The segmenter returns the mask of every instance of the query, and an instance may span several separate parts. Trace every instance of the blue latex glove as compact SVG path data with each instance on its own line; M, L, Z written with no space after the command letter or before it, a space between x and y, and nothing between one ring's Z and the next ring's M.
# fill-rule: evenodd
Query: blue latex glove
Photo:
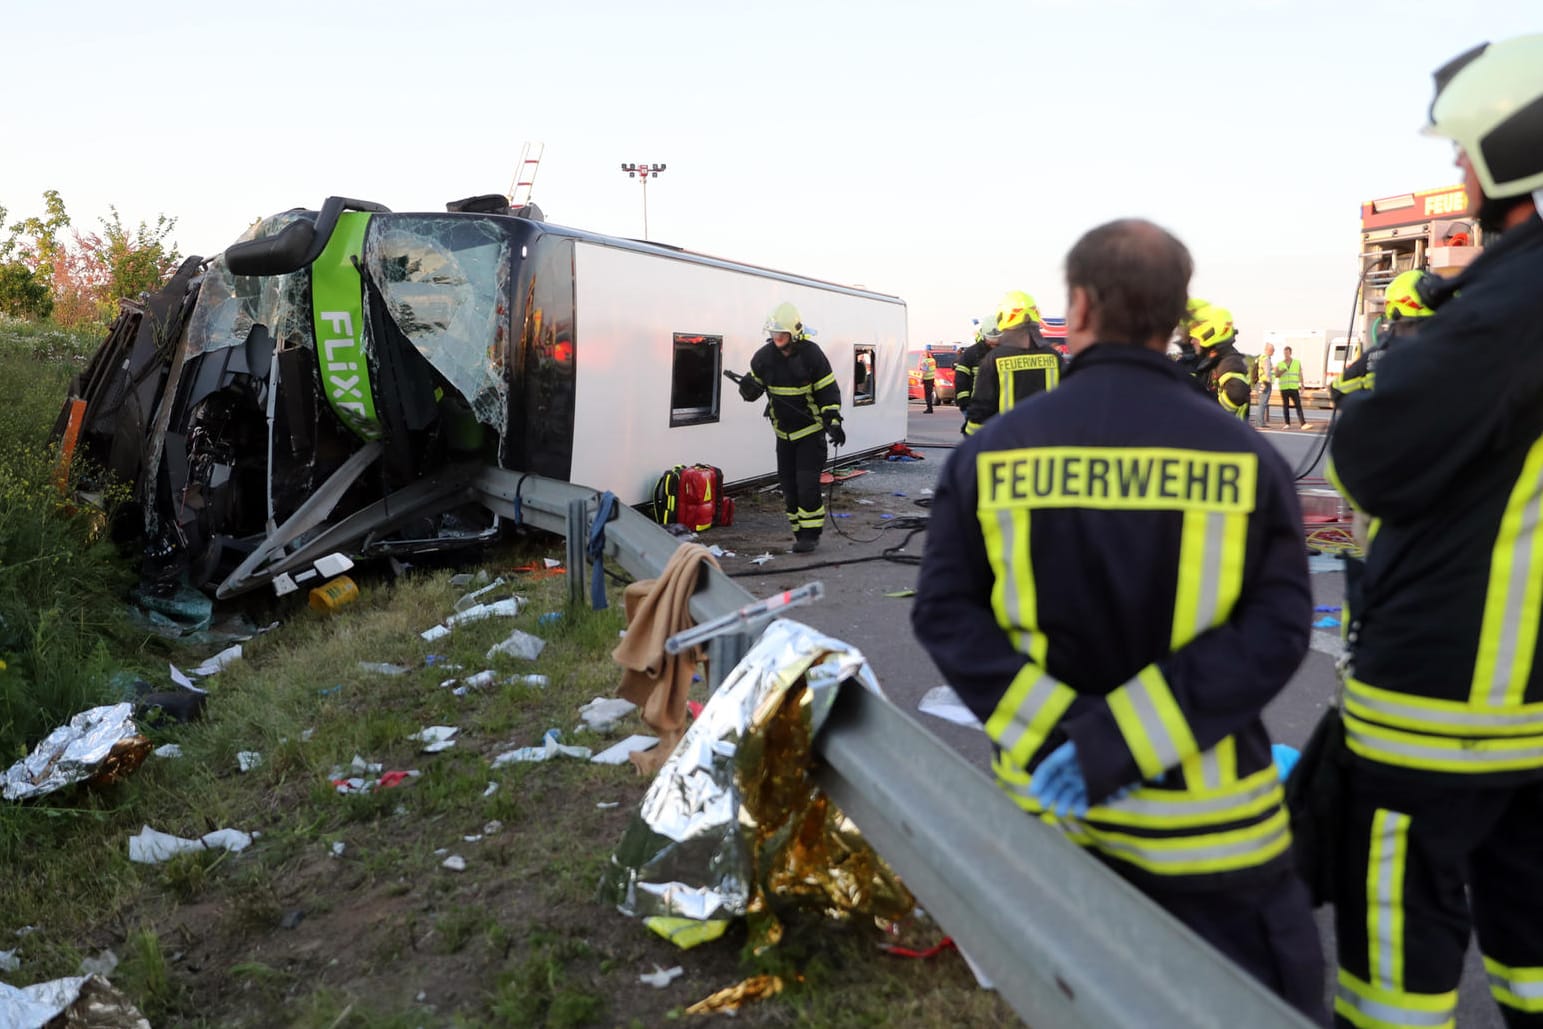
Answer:
M1287 779L1300 757L1300 751L1288 745L1276 743L1271 745L1272 757L1278 769L1280 777L1283 782Z
M1087 786L1078 762L1074 743L1067 741L1053 750L1035 770L1030 781L1030 792L1046 809L1058 816L1064 815L1081 816L1087 812L1089 805Z

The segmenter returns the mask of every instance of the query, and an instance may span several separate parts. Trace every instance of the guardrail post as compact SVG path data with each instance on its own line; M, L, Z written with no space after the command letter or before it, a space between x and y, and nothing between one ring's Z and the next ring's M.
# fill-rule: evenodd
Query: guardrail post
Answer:
M729 673L739 662L749 650L751 642L749 635L741 630L716 636L707 641L708 671L707 685L710 693L715 693Z
M569 604L576 606L584 603L584 588L587 570L585 564L588 530L586 514L587 499L571 499L567 506L565 541L568 572Z

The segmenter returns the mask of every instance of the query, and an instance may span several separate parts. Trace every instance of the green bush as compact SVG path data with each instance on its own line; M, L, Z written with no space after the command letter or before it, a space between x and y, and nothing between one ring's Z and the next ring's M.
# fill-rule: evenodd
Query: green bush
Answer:
M47 318L53 309L53 301L48 282L22 263L14 261L0 264L0 312L10 316L35 320Z
M67 381L79 364L80 339L57 331L22 331L0 323L0 380L7 394L0 406L0 663L0 766L8 764L31 743L84 708L104 701L111 664L108 643L121 619L119 597L127 586L127 570L110 546L96 540L101 514L67 504L55 481L55 458L47 439L65 395Z

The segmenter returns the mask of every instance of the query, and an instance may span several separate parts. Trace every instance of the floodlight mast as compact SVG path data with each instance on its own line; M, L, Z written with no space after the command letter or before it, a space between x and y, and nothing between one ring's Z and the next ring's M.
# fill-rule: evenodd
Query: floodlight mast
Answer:
M621 163L621 170L629 174L629 178L638 178L643 188L643 239L648 240L647 187L649 178L655 178L668 167L664 163L657 163L651 164L644 162L637 163Z

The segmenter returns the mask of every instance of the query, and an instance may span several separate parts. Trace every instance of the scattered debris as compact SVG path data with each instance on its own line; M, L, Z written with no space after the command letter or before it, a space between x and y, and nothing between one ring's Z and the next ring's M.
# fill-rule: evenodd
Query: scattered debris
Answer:
M168 743L154 750L153 754L160 758L181 758L183 755L180 745L173 743Z
M222 829L206 834L198 839L181 838L143 826L139 835L129 838L129 859L134 863L156 864L166 861L180 854L207 849L224 849L233 853L240 853L250 846L257 834L250 834L232 829Z
M359 776L344 778L332 778L332 783L338 793L346 795L368 793L378 789L388 789L398 787L420 776L420 771L414 770L396 770L384 772L377 778L367 778Z
M478 604L452 615L443 622L420 633L420 637L426 641L433 641L448 636L456 626L483 620L494 617L516 617L526 602L523 598L515 596L489 604Z
M358 586L349 576L339 576L309 591L308 606L315 611L330 614L357 600L361 594ZM298 584L315 576L311 573L300 573L293 576L293 582Z
M18 988L0 982L0 1025L28 1029L47 1026L90 1026L99 1029L150 1029L150 1023L141 1015L128 998L100 976L88 975L65 978Z
M603 733L614 729L621 720L637 709L635 704L622 698L596 697L579 709L579 715L587 727L593 731Z
M634 734L602 751L591 758L592 763L615 765L626 763L633 752L640 752L649 750L659 742L657 737L638 734Z
M483 825L483 836L492 836L497 834L503 830L504 826L501 820L493 819Z
M917 592L914 588L909 588L885 593L883 595L888 598L907 598L916 596Z
M639 975L639 982L661 989L665 988L676 978L683 974L683 967L677 966L667 969L662 969L655 964L653 973L643 973Z
M441 725L434 725L423 728L417 733L410 735L409 739L423 742L422 753L437 753L453 747L456 742L453 738L458 731L458 727Z
M443 867L456 872L464 872L467 866L464 858L459 855L450 855L441 863Z
M751 559L751 563L759 566L773 560L773 555L768 552L764 552L760 555Z
M100 785L115 782L135 770L151 750L150 741L140 734L132 716L133 705L126 702L89 709L76 715L66 725L57 728L38 744L29 756L17 762L0 775L0 795L6 800L31 799L46 795L74 783L89 780Z
M559 756L564 756L584 760L590 759L594 753L587 747L560 744L550 730L544 738L541 746L521 748L503 753L493 759L491 767L498 768L511 763L536 762L544 761Z
M982 724L961 700L953 689L947 685L941 685L928 690L921 699L918 705L918 711L960 725L973 728L983 728Z
M261 752L249 751L242 751L237 754L238 768L243 774L262 766L263 758Z
M18 971L21 966L21 961L16 955L16 951L12 950L0 950L0 972L8 973Z
M709 553L716 558L735 557L737 556L735 552L726 550L715 543L707 547Z
M496 793L499 787L499 783L495 781L489 781L482 795L484 798L489 797Z
M359 661L358 666L360 670L369 673L390 676L399 676L407 674L409 670L407 667L392 663Z
M596 802L596 808L600 810L611 810L620 806L620 802L612 801L608 802Z
M487 585L465 594L456 601L453 608L456 613L461 613L478 604L479 599L504 584L506 580L500 576Z
M241 659L243 655L243 648L239 643L219 652L191 670L191 674L202 678L206 678L222 671L235 661Z
M546 645L546 640L515 628L505 640L493 646L487 651L486 659L491 661L497 655L533 660L537 659Z
M686 1008L686 1014L712 1014L737 1012L746 1002L774 996L783 990L783 980L777 975L758 975L749 978L738 984L718 991Z
M713 919L703 920L692 918L669 916L651 916L643 919L644 926L684 950L721 937L731 923L726 919Z
M346 843L342 841L337 841L331 844L330 852L330 856L334 858L338 858L344 855L346 848Z

